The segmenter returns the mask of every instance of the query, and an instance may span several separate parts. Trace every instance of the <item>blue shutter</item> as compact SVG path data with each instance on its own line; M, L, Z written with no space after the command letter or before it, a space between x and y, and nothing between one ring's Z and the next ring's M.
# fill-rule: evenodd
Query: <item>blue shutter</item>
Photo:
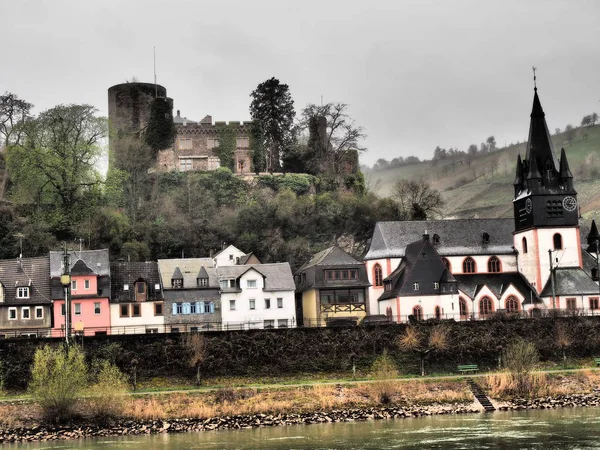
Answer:
M200 308L203 307L203 302L196 302L196 313L201 314L203 311L204 310Z
M213 314L214 312L214 302L210 302L210 313Z
M173 309L173 315L177 315L177 303L173 303L172 305Z
M183 314L190 314L191 312L190 304L188 303L183 303Z

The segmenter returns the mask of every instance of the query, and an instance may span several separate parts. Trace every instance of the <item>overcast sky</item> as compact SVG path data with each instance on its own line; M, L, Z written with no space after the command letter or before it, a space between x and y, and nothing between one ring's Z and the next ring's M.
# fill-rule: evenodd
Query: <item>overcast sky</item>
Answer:
M430 159L436 145L466 149L470 143L480 143L493 133L499 145L526 138L533 91L531 66L538 67L538 89L550 129L580 122L583 115L600 111L600 0L493 1L327 1L201 1L66 1L0 0L3 41L0 69L0 92L11 91L35 105L35 114L61 103L89 103L107 116L107 88L135 77L140 81L153 81L153 46L156 46L158 83L164 86L181 114L197 121L208 113L216 120L249 120L249 93L261 82L273 76L289 86L298 112L309 102L348 102L350 115L367 130L366 151L361 162L371 165L379 158L414 155Z

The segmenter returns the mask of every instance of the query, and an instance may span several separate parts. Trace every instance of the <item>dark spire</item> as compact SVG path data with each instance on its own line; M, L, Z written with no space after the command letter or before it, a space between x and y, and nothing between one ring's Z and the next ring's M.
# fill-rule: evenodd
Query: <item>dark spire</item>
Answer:
M593 253L597 252L598 245L600 238L600 234L596 225L595 220L592 220L590 231L587 237L587 241L588 245L587 251Z
M523 165L522 160L520 155L519 153L516 168L516 174L515 179L513 183L515 190L515 197L517 196L521 189L521 188L523 181L523 173L522 175L523 169Z
M533 166L532 159L535 159L536 167L548 169L547 163L551 163L551 168L556 173L558 168L558 164L555 157L552 143L545 119L545 114L541 105L537 92L537 88L535 88L532 110L530 117L530 127L526 153L526 160L529 162L530 168Z
M527 180L536 179L540 179L540 181L542 177L538 169L537 158L533 157L533 158L529 159L529 170L527 176Z
M572 174L570 171L566 155L564 148L561 148L560 165L560 175L561 179L573 178Z

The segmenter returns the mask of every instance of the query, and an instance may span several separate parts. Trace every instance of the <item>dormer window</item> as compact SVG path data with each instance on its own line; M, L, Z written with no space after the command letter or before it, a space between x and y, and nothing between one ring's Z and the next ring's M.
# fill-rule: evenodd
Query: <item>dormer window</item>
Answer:
M439 290L439 282L434 282L433 284L434 286L434 290Z
M384 286L384 290L387 291L391 291L392 285L391 281L385 281Z
M412 284L414 285L413 286L414 290L419 290L419 284L420 283L416 282Z
M197 286L200 287L208 287L208 279L206 278L198 278L197 281Z
M147 289L146 283L143 281L137 281L135 284L135 291L136 301L145 301L147 297L146 293Z
M172 278L171 283L172 288L176 289L180 289L183 288L183 279L173 279Z
M155 283L154 288L157 292L158 291L160 290L160 285L159 283Z
M439 244L440 242L440 236L438 234L434 234L433 237L433 244Z
M487 232L483 232L482 237L482 243L485 244L489 244L490 240L490 236Z
M26 299L30 298L30 294L29 287L27 286L23 287L18 287L16 293L16 297L19 299Z

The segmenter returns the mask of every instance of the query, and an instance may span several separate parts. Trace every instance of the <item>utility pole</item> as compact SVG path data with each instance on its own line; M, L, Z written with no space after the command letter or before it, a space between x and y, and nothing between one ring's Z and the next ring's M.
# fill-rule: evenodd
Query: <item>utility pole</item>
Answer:
M65 342L68 348L70 342L71 318L70 288L71 281L70 272L69 254L68 254L66 242L64 244L63 267L63 273L60 278L60 280L64 290L65 320Z
M554 271L552 257L552 251L550 248L548 251L549 255L550 271L550 275L552 291L552 308L555 309L556 307L555 283L554 276Z

